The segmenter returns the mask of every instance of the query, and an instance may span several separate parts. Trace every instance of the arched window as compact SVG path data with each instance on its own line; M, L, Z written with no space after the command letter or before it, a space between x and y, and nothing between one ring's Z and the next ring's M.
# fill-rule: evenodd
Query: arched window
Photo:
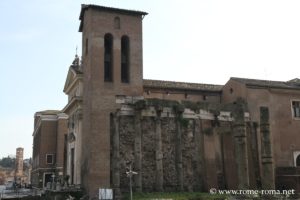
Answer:
M299 167L300 167L300 153L296 158L296 166Z
M105 46L104 55L104 81L109 82L113 81L112 80L113 69L112 68L113 64L112 66L113 56L112 57L113 52L113 36L110 34L105 34L104 39L104 48Z
M114 28L116 29L120 29L120 18L119 17L115 17L114 20Z
M121 41L121 81L124 83L129 83L129 61L130 63L129 56L129 52L130 48L129 44L129 40L128 36L122 36Z

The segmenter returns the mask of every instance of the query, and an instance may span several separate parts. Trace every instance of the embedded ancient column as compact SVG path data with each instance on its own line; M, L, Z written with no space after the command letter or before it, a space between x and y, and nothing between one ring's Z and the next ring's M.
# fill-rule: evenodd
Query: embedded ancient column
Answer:
M213 134L214 132L213 138L214 136L215 154L215 160L217 172L217 180L218 188L221 189L225 189L226 187L226 183L224 159L224 153L223 140L223 136L226 132L227 130L225 124L226 123L218 122L217 124L213 129Z
M235 157L237 165L238 177L238 188L241 189L245 189L249 188L249 176L248 163L247 144L246 129L244 119L244 112L243 105L239 104L237 104L233 113L234 119L233 129L234 139L235 153Z
M261 142L261 151L262 171L262 189L273 189L275 188L274 175L274 170L272 154L271 138L270 134L269 121L269 109L266 107L260 107L260 122Z
M135 127L135 134L134 153L135 157L134 158L134 172L135 170L138 174L133 176L135 185L135 188L137 192L142 192L142 155L141 150L142 152L141 141L141 117L141 110L137 109L139 110L136 110L134 119Z
M163 164L162 160L163 158L162 147L161 128L161 117L162 107L158 107L156 108L157 116L155 119L155 129L156 127L155 140L156 145L155 149L156 167L156 190L159 191L163 191Z
M195 144L195 149L196 153L195 153L197 165L196 168L196 174L197 190L199 191L203 191L203 173L205 173L203 169L203 161L204 153L203 155L204 149L203 136L201 132L201 124L200 119L195 119L194 122L194 126Z
M112 116L113 120L112 135L112 158L112 168L113 172L112 177L112 184L114 191L115 199L119 199L121 193L120 192L120 166L119 159L120 161L119 148L119 126L120 118L118 114L119 113L117 113Z
M175 152L175 162L177 175L178 185L178 189L179 191L183 191L183 172L182 153L182 126L181 124L182 114L184 110L184 108L178 107L176 111L176 133Z
M262 189L261 188L261 183L260 168L259 159L258 144L257 131L258 127L258 123L256 122L250 122L251 134L251 149L252 159L254 170L255 178L254 176L256 183L256 188Z

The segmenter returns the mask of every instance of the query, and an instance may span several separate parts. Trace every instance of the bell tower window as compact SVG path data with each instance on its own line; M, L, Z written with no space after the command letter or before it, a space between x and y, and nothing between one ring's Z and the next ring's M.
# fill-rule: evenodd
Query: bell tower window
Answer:
M113 72L112 65L113 55L112 57L113 51L113 36L110 34L105 34L104 39L104 49L105 47L104 54L104 81L107 82L112 82L112 76Z
M128 36L122 36L121 41L121 79L122 83L129 83L129 50L129 40Z
M119 17L115 17L114 20L114 28L116 29L120 29L120 18Z

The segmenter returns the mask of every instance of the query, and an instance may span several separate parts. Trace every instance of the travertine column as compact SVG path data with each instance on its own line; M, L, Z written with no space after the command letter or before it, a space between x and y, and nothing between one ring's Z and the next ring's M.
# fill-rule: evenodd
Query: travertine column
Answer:
M217 172L217 180L218 188L221 189L225 189L226 187L226 182L224 160L224 153L223 140L223 136L226 132L227 130L224 123L220 122L216 123L217 126L214 127L213 130L214 136L213 134L214 139L215 151L215 160Z
M182 114L184 110L184 108L178 107L176 111L176 133L175 152L175 160L177 176L178 184L178 189L179 191L183 191L183 172L182 153L182 126L181 124Z
M201 130L201 123L200 119L195 119L194 122L194 126L195 144L195 149L196 153L195 153L197 165L196 170L197 191L203 191L204 187L203 186L203 179L204 167L203 168L204 149L203 136Z
M155 119L155 127L156 129L155 140L156 145L155 149L156 167L156 191L163 191L163 163L162 159L163 159L162 147L161 128L161 117L162 107L158 107L156 108L157 116Z
M275 188L274 175L274 170L272 154L271 138L270 134L269 121L269 111L267 107L260 107L260 122L261 142L261 151L262 171L262 189L273 189Z
M252 158L254 170L255 178L254 176L256 183L256 188L260 189L261 187L261 183L260 166L259 158L258 145L258 140L257 136L258 124L257 122L250 122L251 134L251 144Z
M113 144L112 153L113 160L112 163L112 168L113 172L112 177L112 182L114 191L115 199L119 199L120 195L120 166L119 159L120 161L119 148L119 126L120 118L117 112L116 114L112 115L113 124L112 137L112 146Z
M233 131L234 137L236 164L237 162L238 178L238 188L241 189L245 189L249 188L249 178L248 163L247 144L246 129L244 119L244 110L242 105L241 104L237 104L233 113L234 118Z
M135 188L137 192L142 192L142 151L141 142L142 144L141 137L141 121L142 119L141 114L141 110L139 109L137 109L135 113L134 124L135 122L135 134L134 153L135 157L134 158L134 172L135 170L138 174L133 176L135 185Z

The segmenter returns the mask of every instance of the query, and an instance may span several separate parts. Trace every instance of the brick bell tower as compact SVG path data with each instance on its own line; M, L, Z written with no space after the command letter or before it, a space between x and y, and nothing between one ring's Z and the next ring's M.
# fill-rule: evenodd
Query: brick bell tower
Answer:
M111 188L110 143L110 114L115 112L118 107L116 103L116 96L143 96L143 90L142 28L142 19L147 13L143 12L92 5L82 5L80 16L81 21L79 31L82 32L82 54L84 79L83 98L83 116L82 155L81 170L83 187L87 190L90 198L97 197L99 188Z

